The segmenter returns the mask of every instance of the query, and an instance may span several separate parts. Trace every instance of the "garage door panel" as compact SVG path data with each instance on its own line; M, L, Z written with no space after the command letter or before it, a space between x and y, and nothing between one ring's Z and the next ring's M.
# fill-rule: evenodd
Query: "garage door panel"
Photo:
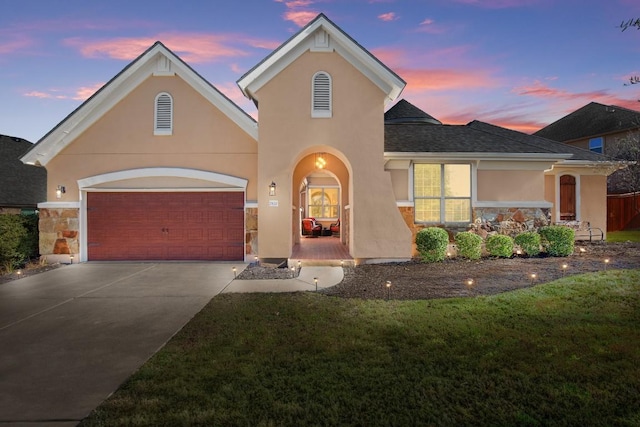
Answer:
M88 260L242 260L244 256L244 193L219 193L208 192L198 193L133 193L87 193Z

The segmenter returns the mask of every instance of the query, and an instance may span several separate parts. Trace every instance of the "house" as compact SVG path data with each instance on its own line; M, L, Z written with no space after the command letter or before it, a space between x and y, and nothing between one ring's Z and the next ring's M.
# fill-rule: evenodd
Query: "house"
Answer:
M79 260L235 260L281 262L290 258L294 247L303 242L301 219L312 216L326 228L340 220L340 237L326 237L345 247L356 262L405 261L414 255L413 239L417 230L427 225L441 225L454 231L468 228L470 223L490 222L500 227L515 223L524 228L558 220L571 208L575 219L587 218L595 224L605 223L606 176L616 166L599 154L475 121L465 126L447 126L404 100L388 110L388 105L398 99L406 83L322 13L238 80L239 90L259 107L259 124L166 47L158 41L47 134L21 160L48 169L47 201L41 204L41 252L50 260L75 254ZM570 207L560 192L564 176L575 178Z
M35 212L38 203L46 201L46 178L47 174L45 169L26 165L20 161L21 156L33 147L32 143L26 140L15 137L0 135L0 213L10 213L15 214Z
M536 132L534 135L558 141L595 152L617 157L618 153L617 145L621 139L630 138L640 145L640 111L633 110L613 105L604 105L596 102L592 102L561 118ZM608 180L608 194L615 194L626 193L639 190L629 187L629 180L625 179L622 172L611 174Z

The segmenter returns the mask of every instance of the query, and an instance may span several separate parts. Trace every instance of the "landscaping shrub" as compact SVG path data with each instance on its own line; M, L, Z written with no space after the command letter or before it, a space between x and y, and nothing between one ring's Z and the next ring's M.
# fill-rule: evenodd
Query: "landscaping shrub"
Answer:
M485 242L485 246L487 250L491 256L507 258L513 255L514 240L508 235L502 235L497 234L488 236Z
M428 227L419 231L416 236L416 242L417 248L424 262L436 262L444 260L446 256L446 252L449 240L447 231L438 227Z
M534 231L519 233L514 239L514 243L518 245L526 255L531 256L537 256L540 252L541 239L539 234Z
M459 232L455 237L457 249L458 256L465 258L472 259L480 259L482 251L481 253L482 238L476 234L471 232Z
M570 256L574 251L575 232L574 229L564 226L553 225L551 226L547 226L540 228L539 232L541 237L541 242L543 247L548 254L552 256Z
M37 215L24 215L0 214L0 264L7 270L11 270L15 268L20 267L31 257L37 256L38 252L38 240Z

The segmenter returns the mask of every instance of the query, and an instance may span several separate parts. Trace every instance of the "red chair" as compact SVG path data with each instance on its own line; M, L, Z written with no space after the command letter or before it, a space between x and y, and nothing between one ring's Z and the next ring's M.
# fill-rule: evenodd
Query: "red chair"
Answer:
M322 225L317 224L314 218L304 218L302 221L302 235L320 236L322 232Z
M340 234L340 219L338 219L336 223L330 224L330 230L333 236L339 236Z

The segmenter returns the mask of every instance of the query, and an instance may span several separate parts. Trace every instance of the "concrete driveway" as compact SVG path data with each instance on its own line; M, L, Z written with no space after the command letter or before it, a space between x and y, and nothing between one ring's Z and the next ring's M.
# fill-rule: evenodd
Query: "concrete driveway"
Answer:
M58 426L75 425L112 393L139 367L160 348L215 296L234 279L230 263L87 263L62 267L48 272L0 285L0 425L45 425ZM245 267L238 263L238 271Z

